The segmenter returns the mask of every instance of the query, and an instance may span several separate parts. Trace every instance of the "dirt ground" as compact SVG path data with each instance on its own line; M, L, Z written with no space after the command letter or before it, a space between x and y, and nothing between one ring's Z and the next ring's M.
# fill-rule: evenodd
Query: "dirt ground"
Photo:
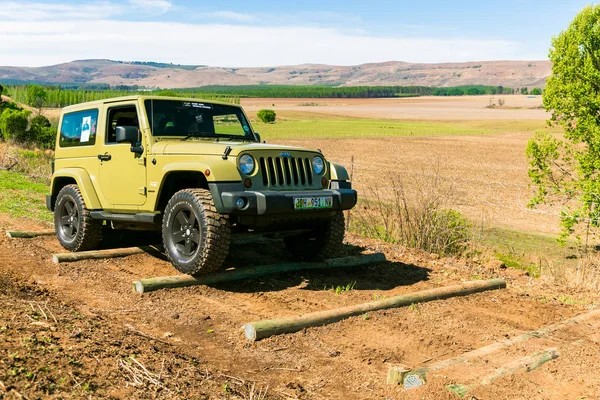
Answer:
M464 96L454 97L426 96L414 98L351 99L288 99L258 98L241 99L241 104L245 110L252 112L264 108L268 108L277 111L296 111L364 118L411 120L427 121L440 120L545 120L549 118L545 110L540 109L542 102L541 96L507 95L490 95L488 96ZM502 99L506 102L502 108L488 108L491 102L498 104L498 99Z
M554 399L595 398L600 391L600 344L596 333L600 320L571 327L552 338L523 343L500 355L434 376L425 387L408 391L385 383L389 365L419 367L586 312L599 298L598 294L570 291L542 279L533 280L521 271L502 269L498 265L443 258L352 236L347 238L347 255L383 251L389 261L378 265L357 268L287 274L234 283L167 290L140 295L132 292L131 281L141 278L174 274L174 269L162 258L147 254L118 259L87 261L55 265L50 254L63 251L54 237L10 240L2 233L0 241L0 388L10 398L84 397L99 398L260 398L289 399L451 399L457 397L445 389L445 384L477 382L474 371L490 371L504 363L552 346L561 348L561 356L532 372L506 376L490 385L473 388L468 399ZM253 342L247 342L241 330L242 323L268 318L281 317L364 302L420 290L499 276L506 278L508 289L398 309L379 311L330 325ZM234 245L225 267L241 267L279 262L290 258L279 242L267 246L254 244ZM36 229L44 227L0 216L0 229ZM105 246L134 245L140 238L112 235ZM354 289L337 293L330 288L354 283Z

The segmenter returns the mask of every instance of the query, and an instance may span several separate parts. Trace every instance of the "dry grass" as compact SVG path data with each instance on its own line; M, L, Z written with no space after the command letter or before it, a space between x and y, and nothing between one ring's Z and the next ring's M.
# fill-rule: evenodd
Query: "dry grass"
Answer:
M544 266L543 273L553 278L556 283L576 289L583 289L598 292L600 289L600 254L593 252L581 256L576 265L572 265L561 263L560 264L553 261L547 261Z
M36 181L43 183L49 183L51 175L51 163L55 152L49 150L44 151L37 149L27 149L19 146L11 145L7 143L0 143L0 170L22 173Z
M455 204L457 193L452 183L442 179L438 174L425 174L409 181L396 178L389 178L394 190L390 193L381 191L377 188L371 188L367 193L368 200L364 200L353 214L353 220L352 229L364 236L380 239L392 243L399 243L408 247L422 249L429 252L444 255L453 255L462 253L470 239L470 224L460 213L452 208Z

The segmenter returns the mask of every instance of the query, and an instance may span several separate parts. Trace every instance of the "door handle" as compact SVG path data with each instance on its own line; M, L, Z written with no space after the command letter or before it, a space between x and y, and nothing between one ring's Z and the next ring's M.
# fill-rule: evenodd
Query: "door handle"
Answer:
M110 154L99 154L98 157L99 160L104 161L108 161L112 158Z

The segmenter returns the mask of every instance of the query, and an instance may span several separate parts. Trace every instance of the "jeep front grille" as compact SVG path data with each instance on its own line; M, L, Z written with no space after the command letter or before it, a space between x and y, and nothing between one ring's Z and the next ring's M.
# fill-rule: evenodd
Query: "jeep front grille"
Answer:
M313 182L313 178L310 158L280 157L260 157L259 161L263 184L266 187L275 188L296 187L300 188L305 187L310 187Z

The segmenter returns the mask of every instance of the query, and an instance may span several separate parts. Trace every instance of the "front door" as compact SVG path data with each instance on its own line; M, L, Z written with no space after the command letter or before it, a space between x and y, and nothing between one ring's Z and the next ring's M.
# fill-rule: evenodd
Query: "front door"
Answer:
M107 114L105 138L101 151L98 156L100 184L105 199L115 209L121 208L128 209L143 205L146 200L146 181L145 150L142 155L131 152L131 143L116 143L116 126L134 126L139 128L138 110L135 104L130 105L121 105L108 109Z

